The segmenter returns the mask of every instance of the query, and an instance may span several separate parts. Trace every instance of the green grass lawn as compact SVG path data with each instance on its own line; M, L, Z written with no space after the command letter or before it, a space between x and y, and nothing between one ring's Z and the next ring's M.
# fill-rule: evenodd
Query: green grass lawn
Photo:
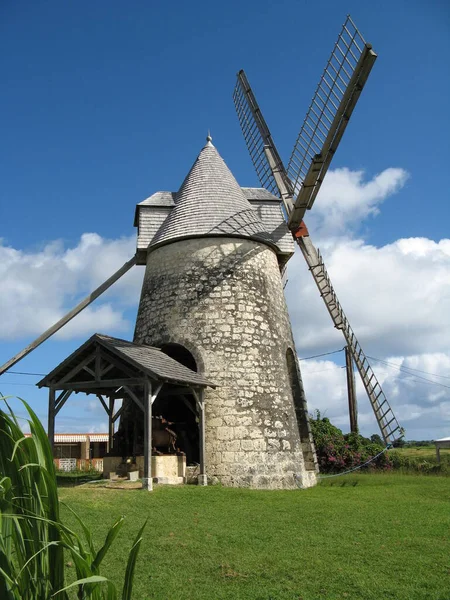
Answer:
M154 492L100 488L93 483L83 487L60 489L61 499L75 509L91 529L98 545L103 538L108 527L117 516L124 514L127 520L106 561L102 573L120 582L124 571L127 552L144 518L149 518L136 568L134 599L206 600L225 599L279 600L352 599L370 600L391 599L450 600L450 478L435 476L383 474L379 475L357 475L325 480L320 486L307 490L269 492L215 487L157 487ZM63 515L68 525L75 526L74 519L65 508Z

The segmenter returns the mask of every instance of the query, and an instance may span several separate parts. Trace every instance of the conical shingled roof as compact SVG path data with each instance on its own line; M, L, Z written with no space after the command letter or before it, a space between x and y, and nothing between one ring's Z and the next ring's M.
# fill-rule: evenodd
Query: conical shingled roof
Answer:
M257 213L246 198L239 185L212 143L208 140L192 167L175 197L175 205L151 242L149 249L178 239L205 236L234 236L255 239L274 246L274 242L268 233L264 231L264 226Z

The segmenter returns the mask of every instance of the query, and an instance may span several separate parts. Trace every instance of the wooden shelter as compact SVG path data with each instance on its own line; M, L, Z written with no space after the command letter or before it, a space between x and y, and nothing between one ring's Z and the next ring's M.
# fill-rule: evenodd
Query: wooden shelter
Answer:
M443 449L450 449L450 437L446 437L434 441L435 446L436 450L436 458L438 463L440 463L440 450Z
M205 408L203 392L206 387L216 387L200 374L186 367L154 347L138 344L96 333L38 383L38 387L49 387L48 436L53 449L55 436L55 418L73 392L78 393L95 394L108 415L109 424L108 431L110 449L114 446L114 425L122 413L123 406L115 412L115 400L120 399L131 399L142 412L144 419L144 472L143 487L152 490L151 456L152 450L152 405L162 392L184 398L187 393L195 398L198 411L200 471L199 483L206 486L205 449Z

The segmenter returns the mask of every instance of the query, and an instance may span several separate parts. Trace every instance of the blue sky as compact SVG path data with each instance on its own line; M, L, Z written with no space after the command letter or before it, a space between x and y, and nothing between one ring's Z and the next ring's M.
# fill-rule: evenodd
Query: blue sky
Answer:
M450 298L447 245L435 245L448 237L449 207L448 195L449 83L447 59L450 48L450 8L445 1L325 2L318 6L307 2L131 2L14 2L6 0L0 5L0 52L2 57L0 217L5 288L1 306L0 364L6 361L110 273L132 254L134 205L155 191L177 189L204 142L209 127L216 146L241 185L258 185L240 132L231 97L237 70L245 68L279 149L286 162L321 73L341 25L348 11L379 56L331 167L346 170L335 186L345 194L351 189L367 211L343 210L345 203L332 195L317 200L317 236L335 270L332 275L352 311L368 354L441 375L449 375L447 306ZM102 300L83 327L74 326L64 339L50 341L13 368L18 371L47 372L102 324L104 332L132 338L140 275L133 275ZM429 384L440 398L423 394L417 380L399 384L393 373L385 373L401 415L418 414L406 427L410 437L450 436L450 403L446 388ZM310 316L310 335L303 336L299 322L306 320L300 309L310 297L308 274L293 265L288 296L300 356L333 350L343 345L326 320ZM328 378L334 366L322 361L309 378L313 406L317 406L345 422L342 400L333 395L340 384ZM8 374L0 378L0 391L28 398L44 419L47 394L31 386L37 378ZM357 282L344 274L340 256L357 261L371 253L380 266L353 309L352 299L359 294ZM61 417L61 430L102 427L104 419L93 405L84 405L79 397ZM389 186L369 198L363 185L388 169L397 169ZM344 223L339 232L325 209L333 200ZM399 305L402 328L393 336L392 307ZM429 295L410 298L432 277ZM412 290L404 301L400 294L410 285ZM370 290L376 288L378 300L375 307ZM51 271L39 271L42 263L51 264ZM368 416L367 431L377 431ZM424 238L426 245L406 241ZM390 324L371 329L370 323ZM352 174L364 171L358 182Z

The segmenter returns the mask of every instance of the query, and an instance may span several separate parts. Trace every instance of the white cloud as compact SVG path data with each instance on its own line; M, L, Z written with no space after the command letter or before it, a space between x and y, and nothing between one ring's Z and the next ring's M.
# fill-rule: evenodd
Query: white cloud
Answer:
M56 241L35 252L18 250L0 243L0 279L2 283L2 292L0 296L0 312L2 319L1 338L8 340L39 334L58 320L88 294L113 273L135 253L135 240L133 236L116 240L107 240L94 233L87 233L82 235L78 244L71 248L65 249L61 241ZM133 269L117 282L108 292L69 323L58 335L65 338L84 336L95 331L125 331L130 325L123 316L125 308L137 304L143 269Z
M388 168L368 181L364 180L365 174L364 170L352 171L346 168L342 168L329 171L322 185L314 206L314 210L308 216L308 226L322 237L335 236L351 230L368 217L378 214L380 204L387 198L402 188L410 175L402 168Z
M324 252L325 263L340 301L360 342L369 354L382 357L395 354L406 355L447 351L450 337L450 240L435 241L418 238L402 239L391 244L380 247L365 244L362 240L349 240L345 238L336 242ZM302 256L299 252L291 261L288 268L287 298L294 330L294 335L301 353L312 354L337 348L343 341L342 335L334 329L325 307Z

